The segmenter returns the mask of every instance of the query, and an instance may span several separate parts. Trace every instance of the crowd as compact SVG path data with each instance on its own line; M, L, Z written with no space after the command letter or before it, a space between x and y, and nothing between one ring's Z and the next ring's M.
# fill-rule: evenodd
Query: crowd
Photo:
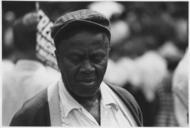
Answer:
M57 82L60 77L60 72L49 63L44 63L44 59L36 57L37 33L37 28L39 21L37 13L35 11L39 9L43 11L52 22L62 14L79 9L86 8L100 12L110 19L111 23L111 47L110 56L106 73L103 80L113 85L122 87L132 93L140 107L142 111L144 126L187 126L189 122L188 115L188 60L188 2L65 2L61 3L45 2L38 3L38 8L35 2L30 3L31 10L25 9L19 12L20 8L11 8L11 2L2 2L3 12L2 20L3 24L2 29L3 35L2 44L3 58L2 62L3 72L2 105L3 125L8 126L12 117L18 109L22 106L23 102L30 98L45 88ZM18 5L23 6L27 3L18 2ZM45 58L47 62L49 58Z

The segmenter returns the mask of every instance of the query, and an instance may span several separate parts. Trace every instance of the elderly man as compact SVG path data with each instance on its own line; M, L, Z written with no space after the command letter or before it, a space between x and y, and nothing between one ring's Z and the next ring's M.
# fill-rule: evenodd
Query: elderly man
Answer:
M11 125L18 126L92 126L120 127L137 126L142 126L142 117L140 108L131 94L121 88L109 85L103 82L103 78L107 67L110 45L110 28L109 20L97 12L85 9L68 13L60 17L55 23L52 29L52 33L51 34L55 44L56 49L55 53L57 58L58 66L62 74L62 78L55 86L51 86L26 102L21 109L21 110L16 113L12 120Z

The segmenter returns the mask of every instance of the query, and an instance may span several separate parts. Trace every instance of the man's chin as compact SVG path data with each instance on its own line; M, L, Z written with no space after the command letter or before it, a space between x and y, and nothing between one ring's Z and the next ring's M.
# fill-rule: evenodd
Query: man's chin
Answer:
M80 97L88 97L96 95L96 93L97 93L99 89L99 85L97 85L97 82L82 82L79 84L80 88L80 93L78 93L82 96Z
M99 89L95 90L97 91L90 91L81 93L79 97L81 97L83 99L91 99L95 97L95 95L96 97L99 91Z

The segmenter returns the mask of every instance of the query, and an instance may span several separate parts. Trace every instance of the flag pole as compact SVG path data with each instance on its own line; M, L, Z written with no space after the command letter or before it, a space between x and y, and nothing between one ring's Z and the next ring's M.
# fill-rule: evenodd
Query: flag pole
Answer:
M35 2L35 6L37 13L40 9L40 7L38 6L40 6L38 1Z

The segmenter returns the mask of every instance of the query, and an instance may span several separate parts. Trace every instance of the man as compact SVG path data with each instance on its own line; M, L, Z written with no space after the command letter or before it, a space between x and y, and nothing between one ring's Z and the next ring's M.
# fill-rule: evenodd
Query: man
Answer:
M36 96L26 102L21 109L21 110L16 113L12 120L11 125L18 126L92 126L106 126L110 127L137 126L142 126L142 118L141 111L134 98L129 93L122 89L117 87L108 85L102 81L106 70L109 53L110 41L110 26L109 21L102 15L94 11L84 9L68 13L60 17L55 23L52 29L52 33L51 34L55 44L56 49L55 53L57 58L58 65L62 75L62 79L54 86L49 86L48 89L43 91Z

